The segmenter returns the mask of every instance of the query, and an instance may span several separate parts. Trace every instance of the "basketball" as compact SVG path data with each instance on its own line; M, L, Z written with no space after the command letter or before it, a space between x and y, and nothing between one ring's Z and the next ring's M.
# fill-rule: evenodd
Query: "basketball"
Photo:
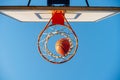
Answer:
M63 39L59 39L56 43L55 46L56 52L62 56L65 56L68 52L70 48L70 43L68 38L61 38Z

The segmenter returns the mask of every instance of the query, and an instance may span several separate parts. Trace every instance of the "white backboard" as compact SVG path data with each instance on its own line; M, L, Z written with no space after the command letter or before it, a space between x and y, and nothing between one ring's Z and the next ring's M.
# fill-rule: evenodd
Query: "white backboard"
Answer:
M23 7L25 8L21 7L18 7L18 9L13 7L11 8L7 7L9 8L5 9L6 8L2 9L0 7L0 13L8 16L20 21L25 22L48 22L49 20L52 16L52 10L54 10L58 9L62 10L62 9L66 11L65 14L65 16L69 22L92 22L99 21L106 18L111 16L117 13L119 13L119 10L120 8L114 9L113 10L109 8L108 9L106 8L89 8L73 7L74 8L70 7L71 8L67 7L66 8L64 7L57 7L59 8L50 7L52 8L48 7L42 7L44 8L39 7L35 8L37 7Z

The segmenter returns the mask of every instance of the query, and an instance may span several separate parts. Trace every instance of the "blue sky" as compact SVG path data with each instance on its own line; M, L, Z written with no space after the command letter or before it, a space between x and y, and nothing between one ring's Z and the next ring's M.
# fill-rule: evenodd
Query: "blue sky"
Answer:
M120 80L120 64L119 66L120 61L119 57L120 57L119 43L120 37L119 39L120 29L120 14L111 17L106 19L99 22L82 22L70 23L73 29L76 33L78 37L79 41L79 47L76 54L70 61L63 64L57 65L52 64L46 61L40 56L38 51L37 48L37 40L39 32L43 29L46 24L46 23L39 22L39 23L20 22L1 14L0 15L0 80ZM120 0L88 0L90 4L90 6L113 6L120 7ZM27 5L27 0L0 0L0 6L14 5L18 6L19 5L23 6ZM71 6L86 6L85 1L83 0L71 0ZM40 5L46 6L46 0L32 0L31 5L37 6Z

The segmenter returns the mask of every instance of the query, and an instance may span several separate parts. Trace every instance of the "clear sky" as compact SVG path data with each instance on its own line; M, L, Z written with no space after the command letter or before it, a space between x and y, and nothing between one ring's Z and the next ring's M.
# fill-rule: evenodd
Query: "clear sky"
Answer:
M36 23L22 22L17 21L4 15L0 14L0 80L120 80L120 49L119 42L120 38L119 33L120 35L120 14L111 17L106 19L99 22L82 22L70 23L73 29L76 33L78 37L79 41L79 47L76 54L70 61L63 64L58 65L52 64L44 60L39 54L37 47L37 41L39 32L43 29L46 24L47 23L40 22ZM91 7L92 6L113 6L120 7L120 0L88 0ZM27 5L28 0L0 0L0 6L14 5L19 6L23 6ZM71 0L71 6L86 6L85 1L86 0ZM46 6L46 0L32 0L31 5L37 6L40 5Z

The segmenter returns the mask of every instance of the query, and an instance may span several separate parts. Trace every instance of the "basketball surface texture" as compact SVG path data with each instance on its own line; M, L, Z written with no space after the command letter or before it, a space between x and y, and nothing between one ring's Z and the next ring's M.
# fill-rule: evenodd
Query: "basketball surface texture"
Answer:
M59 40L58 40L55 45L56 52L62 56L66 56L64 55L67 54L70 48L70 43L68 38L63 38Z

